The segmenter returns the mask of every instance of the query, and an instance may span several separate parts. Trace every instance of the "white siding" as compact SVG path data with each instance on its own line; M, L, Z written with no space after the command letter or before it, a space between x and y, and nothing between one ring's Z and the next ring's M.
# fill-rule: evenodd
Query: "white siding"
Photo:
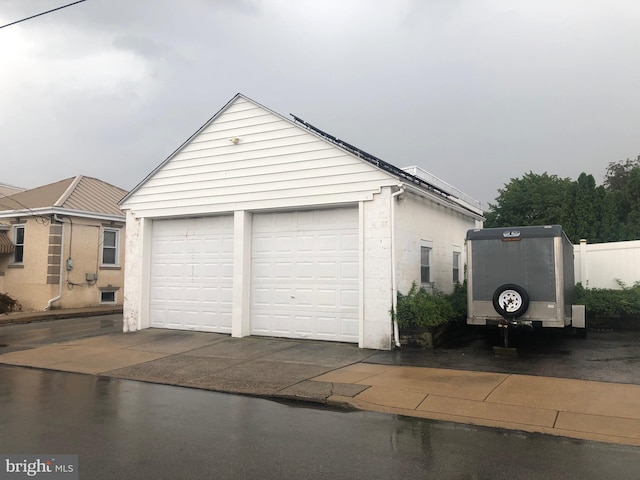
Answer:
M357 158L274 113L244 98L239 96L208 125L157 171L124 203L124 208L134 210L138 216L160 216L193 215L238 210L248 210L333 204L368 200L384 186L398 183L392 176ZM234 137L240 139L236 145L229 140Z

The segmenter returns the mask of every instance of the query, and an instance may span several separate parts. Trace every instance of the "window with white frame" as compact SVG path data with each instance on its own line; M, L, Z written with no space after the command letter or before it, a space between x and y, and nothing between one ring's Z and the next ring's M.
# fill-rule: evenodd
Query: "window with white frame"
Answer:
M456 283L461 283L460 274L460 261L461 253L459 252L454 251L453 254L453 260L452 258L453 264L452 263L453 269L453 282Z
M432 246L431 242L424 242L421 246L420 253L420 276L422 284L427 284L431 282L431 256Z
M20 264L24 262L24 256L25 234L25 225L15 225L13 229L14 251L14 255L13 262Z
M100 303L103 304L115 304L116 302L116 291L114 290L102 290L100 293Z
M102 235L102 259L101 264L108 266L115 266L119 265L119 253L118 249L119 241L119 229L109 228L104 228Z

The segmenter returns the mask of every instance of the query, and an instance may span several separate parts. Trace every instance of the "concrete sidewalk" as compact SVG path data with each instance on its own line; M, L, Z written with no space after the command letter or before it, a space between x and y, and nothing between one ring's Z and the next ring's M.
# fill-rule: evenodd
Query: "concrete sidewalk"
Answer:
M137 332L110 334L35 347L24 345L24 349L0 355L0 364L40 368L274 398L292 399L386 413L549 434L589 440L640 446L640 385L636 385L519 375L366 363L376 351L359 349L354 345L253 337L233 338L226 335L172 330L149 329Z

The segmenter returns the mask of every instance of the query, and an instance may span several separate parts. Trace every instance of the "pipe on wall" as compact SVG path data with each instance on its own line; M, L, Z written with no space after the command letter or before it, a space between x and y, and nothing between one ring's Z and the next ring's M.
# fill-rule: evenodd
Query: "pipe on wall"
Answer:
M399 331L397 317L397 292L396 269L395 240L395 199L405 192L404 185L402 183L398 185L399 190L393 193L390 198L391 203L390 207L391 225L391 266L392 300L392 308L394 313L393 324L393 335L395 346L400 348Z

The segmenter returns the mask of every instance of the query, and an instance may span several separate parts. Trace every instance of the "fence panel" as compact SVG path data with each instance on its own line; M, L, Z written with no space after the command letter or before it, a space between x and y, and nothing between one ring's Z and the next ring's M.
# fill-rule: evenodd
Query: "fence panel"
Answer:
M585 288L620 288L616 280L621 280L626 286L632 286L635 282L640 281L640 241L614 242L594 244L587 244L586 240L581 240L580 245L574 245L574 270L576 283L581 282Z

